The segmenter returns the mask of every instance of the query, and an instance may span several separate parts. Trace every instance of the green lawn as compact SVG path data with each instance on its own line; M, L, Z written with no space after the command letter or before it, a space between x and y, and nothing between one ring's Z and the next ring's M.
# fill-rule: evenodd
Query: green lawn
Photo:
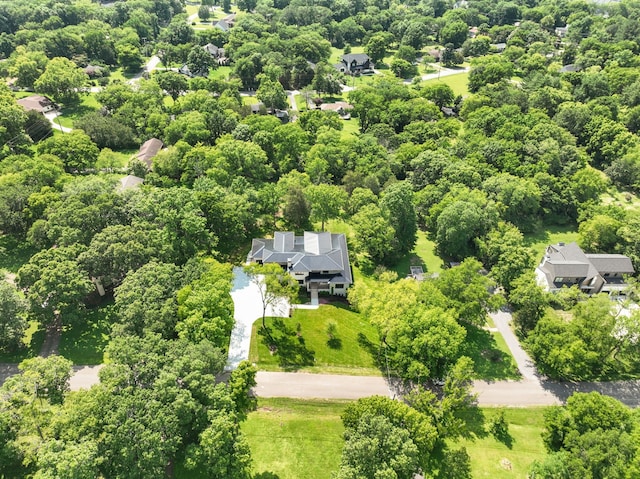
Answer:
M66 106L62 108L61 114L55 121L65 127L74 128L74 121L75 121L82 116L97 110L101 107L100 103L95 99L95 94L90 93L82 96L78 104Z
M452 447L465 446L471 458L473 479L488 478L493 479L526 478L529 468L533 461L543 459L546 453L541 436L544 424L543 418L544 408L504 408L505 414L509 427L510 443L499 442L493 436L480 433L472 439L461 439L454 442L450 441ZM482 410L486 424L499 410L494 408L484 408ZM509 471L506 460L510 465L511 469Z
M360 133L359 125L359 121L355 118L351 118L348 120L342 120L343 129L341 131L341 139L347 139L355 137L356 135Z
M556 244L559 242L569 243L578 240L578 236L577 227L574 225L564 225L560 226L547 226L535 232L524 235L525 244L533 250L535 254L535 259L537 263L542 257L547 246L551 244Z
M241 97L243 105L248 105L257 104L260 102L259 101L256 96L244 96L244 95Z
M347 402L329 401L306 401L276 398L259 400L257 411L251 413L241 428L247 439L252 453L254 479L329 479L332 471L338 468L342 451L344 430L340 416Z
M350 310L346 305L335 305L322 305L319 309L313 310L295 309L292 318L284 318L284 330L273 327L273 318L267 318L267 325L272 331L272 335L277 345L277 352L271 354L260 331L261 321L256 321L253 326L249 360L257 364L260 370L301 370L320 373L336 373L362 375L380 375L375 363L375 353L371 353L377 347L378 341L376 329L358 313ZM333 340L330 340L327 329L329 323L335 323L336 329ZM362 341L363 334L367 340Z
M408 255L402 258L394 268L400 278L406 277L410 271L410 266L422 266L425 272L430 274L441 272L444 265L442 259L437 256L435 249L436 247L434 242L429 240L424 231L418 231L416 244L413 251Z
M273 399L259 399L258 410L249 414L248 418L242 425L242 430L248 441L252 453L254 479L328 479L339 465L343 443L343 428L340 415L347 403L332 401L307 401L277 398ZM501 442L485 432L488 422L499 410L491 408L484 408L476 411L471 426L474 433L471 438L449 441L452 448L464 446L471 457L473 478L525 478L531 462L544 457L545 452L541 437L544 408L510 408L504 409L509 428L510 444ZM504 460L509 461L512 469L508 470L501 464Z
M420 84L424 86L442 83L449 85L452 89L455 95L460 95L465 96L469 94L468 87L468 80L469 72L461 72L460 74L456 74L442 77L438 79L434 79L425 81Z
M210 79L227 80L233 69L229 66L219 66L219 67L210 71L209 77Z
M18 363L25 359L37 356L39 353L45 338L45 332L44 328L41 328L40 323L36 321L30 321L28 329L27 329L23 338L24 348L12 353L0 354L0 363Z
M463 347L463 354L468 356L473 360L474 366L475 377L481 379L489 381L513 379L520 379L520 375L515 362L501 334L496 332L491 332L471 325L463 324L468 333Z
M99 307L90 308L86 310L78 324L71 327L64 327L61 337L59 351L61 355L71 360L75 365L85 365L102 364L104 349L107 345L109 341L109 334L111 325L114 321L114 311L113 300L106 304Z

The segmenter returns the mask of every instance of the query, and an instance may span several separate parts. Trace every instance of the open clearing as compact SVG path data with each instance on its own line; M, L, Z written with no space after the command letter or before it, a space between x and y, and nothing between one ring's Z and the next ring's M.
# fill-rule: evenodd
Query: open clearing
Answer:
M257 411L250 414L241 427L249 443L254 461L254 477L262 479L329 479L332 473L339 465L343 439L343 428L340 415L347 403L334 401L306 401L276 398L259 400ZM464 446L471 457L473 478L525 478L531 462L544 457L545 452L541 437L544 408L509 408L505 410L511 440L504 444L485 432L489 419L499 411L491 408L484 408L477 411L471 422L472 434L470 438L450 441L452 448ZM505 459L510 463L511 470L504 469Z

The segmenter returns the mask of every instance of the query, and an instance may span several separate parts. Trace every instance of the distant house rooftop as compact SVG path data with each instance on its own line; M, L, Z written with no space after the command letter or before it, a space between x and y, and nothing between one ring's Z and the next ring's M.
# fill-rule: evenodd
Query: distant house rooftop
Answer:
M133 175L127 175L119 180L120 184L118 188L121 191L138 188L144 181L144 179Z
M151 138L144 143L140 148L139 152L137 153L136 158L140 160L146 164L150 170L152 165L152 160L158 153L162 149L163 145L162 141L155 138Z
M22 106L25 110L30 111L35 111L43 113L56 109L57 105L53 101L48 98L44 96L38 95L33 95L17 100L17 103Z

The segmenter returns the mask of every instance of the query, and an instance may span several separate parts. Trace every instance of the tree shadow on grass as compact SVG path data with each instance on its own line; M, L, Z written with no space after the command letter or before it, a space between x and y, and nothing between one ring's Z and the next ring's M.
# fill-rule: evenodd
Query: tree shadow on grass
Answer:
M342 348L342 342L341 338L333 337L328 340L327 341L327 346L331 349L337 350L341 350Z
M281 479L279 478L281 477L274 473L269 471L265 471L265 472L260 473L253 476L253 479Z
M262 338L263 343L267 346L272 353L278 356L279 362L279 366L286 370L296 370L305 366L312 366L315 362L315 352L306 347L304 338L291 328L287 327L283 320L279 318L274 318L271 327L259 329L258 333Z
M511 356L499 348L491 332L463 322L463 326L467 331L466 339L463 354L470 357L474 363L474 370L478 378L490 381L494 380L519 379L519 374L517 368Z

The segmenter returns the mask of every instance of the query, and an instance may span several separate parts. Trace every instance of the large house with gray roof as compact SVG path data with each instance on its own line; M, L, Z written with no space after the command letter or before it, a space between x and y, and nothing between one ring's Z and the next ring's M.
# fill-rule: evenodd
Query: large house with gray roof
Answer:
M625 276L635 273L630 257L619 254L590 254L586 253L574 242L566 244L562 243L548 246L541 263L536 269L537 282L547 290L553 292L565 287L577 286L584 292L590 294L620 292L627 287Z
M251 251L248 256L248 261L255 262L262 264L273 263L278 264L296 279L301 287L309 291L315 290L344 297L349 286L353 283L353 279L345 235L326 232L304 232L304 236L297 236L292 232L274 232L274 238L253 239Z

